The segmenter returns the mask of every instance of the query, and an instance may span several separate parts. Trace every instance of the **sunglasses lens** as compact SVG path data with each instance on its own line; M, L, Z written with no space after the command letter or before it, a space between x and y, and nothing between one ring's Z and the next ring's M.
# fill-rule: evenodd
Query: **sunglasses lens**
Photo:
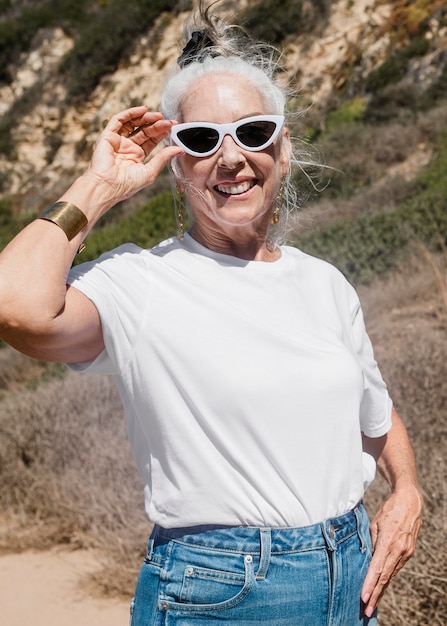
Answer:
M240 125L236 132L238 138L241 143L250 148L257 148L267 143L274 133L276 129L276 123L272 121L260 120L251 122Z
M181 130L177 135L178 138L184 146L193 151L202 154L210 151L218 144L219 134L216 130L210 128L200 127L198 128L193 128Z

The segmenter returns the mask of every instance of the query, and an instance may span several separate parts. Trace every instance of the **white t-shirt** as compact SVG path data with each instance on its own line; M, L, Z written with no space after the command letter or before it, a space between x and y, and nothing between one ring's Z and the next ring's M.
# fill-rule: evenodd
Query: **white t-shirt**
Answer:
M129 243L101 257L99 261L83 264L71 270L69 282L94 302L100 314L106 349L93 363L71 365L80 371L114 375L127 417L129 438L145 485L146 510L152 521L166 527L212 524L269 526L304 526L348 511L363 497L365 478L360 431L371 437L383 436L391 427L391 402L375 361L356 292L335 267L291 247L281 247L281 258L274 262L248 261L210 251L187 234L182 242L172 238L147 251Z

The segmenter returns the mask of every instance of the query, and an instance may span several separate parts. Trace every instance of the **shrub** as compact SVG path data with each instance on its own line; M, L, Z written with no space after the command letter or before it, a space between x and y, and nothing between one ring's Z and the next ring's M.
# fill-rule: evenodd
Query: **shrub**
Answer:
M61 64L60 69L66 80L69 96L73 99L85 98L96 86L104 75L114 71L125 57L130 54L137 35L148 29L160 13L174 9L177 5L177 0L141 0L137 2L128 2L128 0L112 0L108 4L102 5L84 29L72 49L66 56Z
M325 122L327 130L342 125L350 124L358 122L362 120L364 116L366 105L364 98L358 96L344 103L337 109L329 113L326 118L326 122Z
M416 56L422 56L427 53L430 45L428 40L423 36L410 40L407 46L396 52L390 56L378 67L370 72L365 82L365 90L371 92L375 92L399 81L403 78L406 72L410 59Z
M425 109L431 108L432 107L443 101L447 101L447 54L444 54L445 58L443 68L439 76L428 88L424 94L423 99L423 105Z
M413 0L410 2L407 0L397 0L393 3L391 15L388 21L388 26L392 33L393 39L399 41L407 40L408 36L419 37L428 30L430 18L438 13L444 2L443 0Z
M447 132L439 139L436 155L424 173L419 176L415 184L413 196L392 213L378 213L340 220L324 225L305 235L301 235L298 244L303 250L332 262L355 284L370 282L373 277L384 275L397 265L408 251L411 243L420 240L433 250L440 250L447 245L447 212L445 208L445 199L447 195L447 181L445 174L447 167Z
M377 122L381 123L398 119L409 123L423 104L423 95L421 90L418 86L411 84L397 83L399 84L388 85L373 95L369 102L365 112L365 120L371 123Z
M57 11L54 10L54 3L50 0L37 3L31 3L13 11L13 3L4 3L6 9L11 8L10 15L0 20L0 82L9 83L12 78L9 67L18 57L20 53L29 50L36 32L41 28L65 25L78 25L88 19L87 10L89 6L96 3L92 0L60 0L57 4Z
M299 32L302 15L303 4L302 0L294 2L289 0L262 0L249 7L240 15L239 20L247 29L253 37L266 41L273 44L277 44L283 40L285 36L294 32Z
M113 224L108 224L90 235L86 242L86 250L75 258L76 264L97 258L100 254L127 242L132 242L143 247L151 247L163 239L173 235L176 231L172 196L170 192L166 192L159 195L141 207L135 210L130 216L117 219Z
M289 35L295 35L315 30L319 24L324 24L331 4L330 0L319 0L315 2L309 2L305 0L262 0L248 7L239 14L239 21L250 33L253 37L273 44L279 44Z
M327 260L335 265L355 284L366 283L376 276L383 274L395 266L398 259L398 253L407 244L408 236L400 226L393 214L381 214L373 216L367 215L334 222L319 229L299 241L300 248L316 256Z

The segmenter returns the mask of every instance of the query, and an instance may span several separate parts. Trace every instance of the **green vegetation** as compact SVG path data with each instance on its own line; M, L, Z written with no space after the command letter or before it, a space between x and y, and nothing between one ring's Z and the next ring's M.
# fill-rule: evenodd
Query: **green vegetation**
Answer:
M447 103L447 64L445 64L440 74L435 82L428 88L424 94L423 101L422 103L424 108L427 109L438 104L443 101Z
M365 82L365 90L371 94L370 100L365 113L365 119L371 122L382 122L393 117L407 115L412 112L429 109L437 104L447 97L447 67L443 68L439 77L424 92L421 86L409 83L404 84L400 82L407 72L411 60L417 57L422 57L430 51L430 40L420 32L426 30L426 20L423 28L422 21L416 30L419 35L411 38L406 45L398 49L393 53L378 67L369 74Z
M103 76L115 70L121 62L130 55L138 35L148 30L161 13L173 11L178 4L178 0L140 0L134 3L123 0L57 0L41 0L32 4L26 3L22 6L7 2L0 6L0 83L11 83L13 76L13 65L18 59L20 54L30 49L37 32L41 29L60 26L75 36L74 46L61 62L60 68L70 101L85 100L98 84ZM3 116L0 122L0 153L14 159L15 155L11 130L16 124L16 120L29 111L40 98L40 93L45 87L39 80L31 89L25 92L12 109Z
M9 83L12 79L12 63L16 61L21 53L30 49L35 35L40 29L59 26L75 34L75 45L61 64L61 70L65 77L69 93L74 98L86 97L95 87L103 75L116 69L118 65L132 50L136 37L147 29L162 12L175 10L178 0L140 0L136 3L125 0L111 0L107 2L96 0L52 0L41 0L21 6L3 1L0 5L0 83Z
M344 103L337 109L329 113L326 118L326 129L329 130L332 128L342 125L351 124L362 121L365 113L366 106L365 99L359 96L357 96L352 99Z
M406 40L410 37L417 37L423 35L429 28L430 19L434 16L441 18L443 9L445 10L445 4L444 0L394 0L392 10L388 23L388 27L393 41L401 42Z
M67 55L60 68L65 77L69 94L74 99L85 98L96 86L102 76L115 70L120 62L127 57L132 50L137 36L148 29L163 11L172 11L178 4L177 0L139 0L139 2L128 2L128 0L111 0L109 4L104 4L83 30L74 47Z
M43 0L32 3L19 3L24 5L16 8L17 3L3 1L0 6L0 82L8 83L12 80L10 64L16 60L21 52L27 51L30 47L34 37L39 29L57 26L75 28L79 28L89 20L89 10L97 4L92 0L57 0L57 10L55 10L55 2L51 0Z
M295 1L291 0L262 0L256 4L248 7L239 17L240 21L255 38L263 40L273 44L277 44L281 42L286 35L299 32L302 15L302 0Z
M86 249L74 259L76 264L97 258L101 253L114 248L124 243L132 242L142 247L150 247L164 239L175 234L176 229L172 195L169 191L157 196L140 208L136 209L129 217L117 219L113 224L108 224L90 235L86 241Z
M250 33L254 38L262 40L272 44L280 44L288 35L295 35L311 31L324 22L331 4L330 0L320 0L310 3L299 0L261 0L255 4L250 6L239 14L239 21Z
M366 80L365 87L367 91L375 92L391 84L398 82L402 78L406 71L409 63L412 58L425 55L428 51L430 46L429 41L426 37L418 37L411 40L407 45L390 56L376 69L371 72Z
M377 276L383 275L395 267L408 251L411 243L422 242L432 251L442 251L447 244L447 212L445 206L445 200L447 196L447 133L443 133L438 142L437 153L424 173L417 178L411 199L399 206L397 210L391 213L382 213L366 214L326 224L301 237L297 244L301 249L332 262L355 284L367 283Z

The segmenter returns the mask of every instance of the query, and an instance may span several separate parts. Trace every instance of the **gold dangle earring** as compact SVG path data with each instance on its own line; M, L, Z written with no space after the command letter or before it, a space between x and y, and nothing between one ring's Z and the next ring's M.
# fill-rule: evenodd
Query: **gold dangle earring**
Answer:
M283 206L283 198L284 184L284 180L282 180L280 186L276 200L276 202L274 210L271 219L271 224L275 225L278 224L280 218L280 214Z
M177 184L176 189L176 212L177 232L177 236L179 240L184 240L184 226L183 207L183 203L182 192L179 186Z

